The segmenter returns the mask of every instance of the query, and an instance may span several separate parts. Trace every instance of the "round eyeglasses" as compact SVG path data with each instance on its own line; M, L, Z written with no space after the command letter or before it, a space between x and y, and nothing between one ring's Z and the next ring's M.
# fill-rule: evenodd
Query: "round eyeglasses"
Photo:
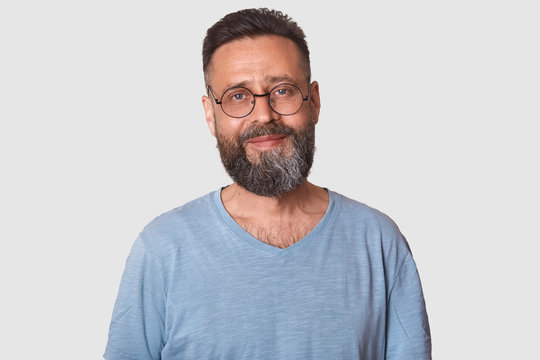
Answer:
M255 94L250 90L242 86L231 87L225 91L218 101L209 85L208 88L209 92L216 103L220 105L224 113L229 116L235 118L242 118L249 115L254 110L256 98L268 96L268 101L269 105L273 111L283 116L293 115L299 111L303 105L304 101L308 100L310 96L308 87L308 94L305 98L301 91L296 85L288 83L281 83L272 88L268 93L262 94Z

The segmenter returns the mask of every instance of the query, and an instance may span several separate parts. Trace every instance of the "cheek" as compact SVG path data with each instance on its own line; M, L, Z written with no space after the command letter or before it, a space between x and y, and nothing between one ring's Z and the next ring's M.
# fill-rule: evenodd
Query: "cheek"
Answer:
M214 122L215 128L216 139L223 144L226 143L232 146L238 143L238 140L242 134L242 128L236 122L232 122L228 121L230 119L218 119Z
M245 126L246 122L240 119L228 118L218 118L214 117L214 127L216 134L220 134L222 136L229 138L234 137L238 137L246 130Z
M313 114L310 108L306 106L306 109L302 108L298 113L291 116L286 117L282 117L283 121L283 125L290 127L298 131L305 128L309 123L313 121Z

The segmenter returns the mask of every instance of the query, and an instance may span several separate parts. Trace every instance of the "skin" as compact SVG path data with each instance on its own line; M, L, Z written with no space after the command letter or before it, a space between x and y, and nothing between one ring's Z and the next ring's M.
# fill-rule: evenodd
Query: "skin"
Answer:
M202 97L206 121L212 135L216 137L216 129L221 137L236 138L256 122L263 124L275 122L297 129L304 127L312 115L315 123L318 122L320 109L319 87L317 81L307 85L306 76L301 61L301 53L294 42L283 37L266 35L253 38L245 38L228 43L218 48L214 54L210 63L208 80L215 96L219 99L225 90L236 85L242 85L257 94L265 93L279 83L286 82L296 84L305 95L310 85L311 97L295 115L282 116L272 111L266 98L257 98L255 107L251 114L240 119L227 116L213 100L207 96ZM327 191L307 181L295 190L280 197L272 198L260 196L252 193L235 183L223 190L221 194L223 205L237 223L256 238L273 246L285 248L300 240L316 226L325 214L329 201ZM286 155L292 147L289 137L274 136L252 139L244 144L249 161L257 161L260 152L277 147L283 147Z

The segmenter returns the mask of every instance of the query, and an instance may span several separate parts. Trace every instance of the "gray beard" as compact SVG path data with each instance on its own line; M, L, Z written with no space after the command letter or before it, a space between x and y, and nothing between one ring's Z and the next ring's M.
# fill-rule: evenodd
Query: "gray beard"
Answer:
M223 164L227 172L234 182L256 195L268 197L279 197L298 188L301 184L305 182L312 166L315 148L315 125L312 117L307 125L298 132L291 128L271 123L264 125L254 125L238 138L234 139L221 138L216 128L217 147ZM261 151L256 161L250 161L243 146L244 142L252 138L267 135L288 135L292 141L292 154L287 154L287 149L279 148Z

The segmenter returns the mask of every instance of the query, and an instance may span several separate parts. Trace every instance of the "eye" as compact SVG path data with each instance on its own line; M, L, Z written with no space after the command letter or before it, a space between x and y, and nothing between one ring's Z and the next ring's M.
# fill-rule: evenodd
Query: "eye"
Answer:
M275 100L283 101L287 101L294 98L298 95L298 91L294 86L287 84L283 84L278 86L272 91L271 97Z
M275 93L276 95L283 96L287 95L288 91L288 89L284 88L280 88L275 91Z
M223 101L226 103L234 104L238 104L248 102L251 98L252 97L250 93L247 89L240 87L235 87L237 88L232 88L225 92L223 96Z

